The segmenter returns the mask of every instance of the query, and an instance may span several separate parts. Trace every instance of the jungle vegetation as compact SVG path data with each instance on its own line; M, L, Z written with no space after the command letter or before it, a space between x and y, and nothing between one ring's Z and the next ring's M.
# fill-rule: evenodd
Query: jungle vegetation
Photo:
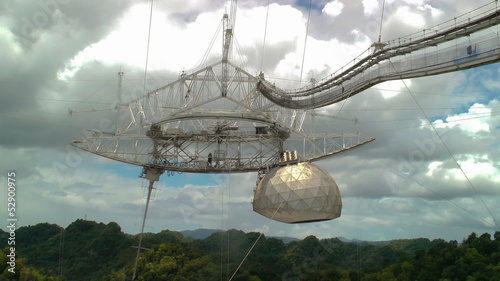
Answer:
M384 243L344 242L337 238L319 239L314 236L309 236L301 240L285 243L282 239L262 236L232 280L247 281L270 280L347 280L376 281L400 280L487 281L500 280L500 232L480 234L472 233L462 241L431 240L424 238L388 241ZM0 256L0 280L104 280L111 281L132 279L138 236L124 233L117 223L111 222L107 224L79 219L64 228L54 224L44 223L19 228L16 232L16 269L14 274L8 271L7 256L9 249L7 243L1 242L4 254ZM143 250L138 263L137 280L229 280L260 234L232 229L227 231L216 232L203 239L194 239L174 231L164 230L158 233L145 233L143 240ZM2 241L7 241L8 233L1 231Z

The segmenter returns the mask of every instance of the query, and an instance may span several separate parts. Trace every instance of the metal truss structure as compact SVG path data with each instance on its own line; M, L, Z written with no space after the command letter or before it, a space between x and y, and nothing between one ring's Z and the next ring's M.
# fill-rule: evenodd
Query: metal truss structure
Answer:
M291 90L283 90L268 81L261 74L257 88L259 92L267 98L280 106L294 109L317 108L332 104L348 98L384 81L429 76L472 68L500 61L500 36L497 29L493 29L500 23L500 11L497 0L480 8L444 23L393 41L374 43L370 48L347 65L320 82L310 85L306 88Z
M298 151L300 161L316 161L359 146L375 139L355 133L336 133L316 131L314 120L319 114L313 110L340 101L383 81L432 75L469 68L500 61L500 44L498 31L490 29L500 23L500 11L495 2L477 10L475 14L457 18L452 21L402 39L381 43L377 43L347 66L326 79L306 88L290 91L280 89L264 79L263 73L255 76L232 63L229 59L234 22L231 16L224 14L223 53L220 61L189 74L183 73L178 80L150 92L141 97L125 103L120 102L115 108L117 116L115 130L111 132L93 131L92 135L72 142L74 146L98 155L123 162L145 167L171 171L205 173L227 173L257 171L278 165L285 151ZM236 6L234 2L230 12L235 13Z
M115 132L95 132L83 139L71 142L77 147L104 157L141 166L173 171L204 173L226 173L256 171L278 164L285 151L297 151L302 161L315 161L357 147L374 139L351 133L335 134L324 132L314 132L312 127L304 126L313 122L314 115L305 110L287 109L273 103L261 95L257 88L258 78L229 62L225 65L222 61L188 75L182 75L180 79L145 95L139 99L117 106L118 116ZM220 74L227 73L227 78Z

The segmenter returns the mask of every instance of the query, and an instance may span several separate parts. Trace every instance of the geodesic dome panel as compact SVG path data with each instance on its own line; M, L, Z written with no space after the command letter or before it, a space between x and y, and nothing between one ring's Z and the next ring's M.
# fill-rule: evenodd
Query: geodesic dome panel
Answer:
M319 221L333 219L340 217L342 206L340 193L337 185L331 176L318 166L307 162L299 163L275 168L268 172L259 183L254 193L253 208L255 212L274 220L289 223L295 223Z

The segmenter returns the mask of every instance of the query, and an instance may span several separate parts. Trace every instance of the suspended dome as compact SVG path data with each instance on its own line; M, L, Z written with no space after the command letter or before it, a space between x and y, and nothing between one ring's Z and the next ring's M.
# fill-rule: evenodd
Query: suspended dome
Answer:
M297 164L289 165L275 168L266 173L263 179L259 182L254 194L253 207L254 211L262 215L277 221L289 223L295 223L310 222L334 219L340 217L342 206L340 193L337 185L331 176L318 166L307 162L303 162Z

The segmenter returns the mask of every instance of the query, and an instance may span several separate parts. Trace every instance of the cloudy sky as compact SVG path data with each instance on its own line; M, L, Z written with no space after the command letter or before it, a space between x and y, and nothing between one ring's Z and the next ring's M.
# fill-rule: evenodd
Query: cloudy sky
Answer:
M345 103L324 108L321 112L334 115L342 108L342 116L359 118L359 124L333 120L329 128L334 132L357 132L377 140L356 150L317 163L338 182L343 200L343 215L337 220L317 223L290 225L271 221L253 212L251 202L256 174L215 175L177 174L173 176L162 175L151 204L146 231L158 232L164 229L181 230L200 228L226 229L235 228L250 231L266 230L266 235L302 238L311 234L321 238L342 236L350 239L375 240L424 237L461 240L472 232L481 233L499 231L500 199L500 100L500 71L498 63L470 70L443 75L381 84L350 99ZM119 163L77 150L68 145L70 141L81 138L87 129L98 128L103 119L101 112L78 113L68 117L68 109L83 110L110 108L117 92L117 72L124 71L123 91L130 96L143 88L150 14L150 1L117 1L40 0L36 1L3 1L0 7L0 178L6 190L7 171L16 171L18 224L25 225L48 222L65 226L81 217L106 223L114 220L128 233L139 233L144 205L144 181L139 178L140 167ZM378 38L382 0L346 1L312 1L306 48L304 53L309 1L301 0L268 1L245 1L238 2L235 31L236 53L231 56L251 73L263 72L276 81L297 81L302 71L304 81L314 78L320 79L333 72L365 50ZM179 0L175 1L154 1L146 87L151 89L175 80L181 72L196 69L207 50L224 13L231 5L226 1ZM391 40L453 18L490 2L490 0L387 0L382 28L382 40ZM210 56L217 57L222 47L216 40ZM5 207L1 217L8 219Z

